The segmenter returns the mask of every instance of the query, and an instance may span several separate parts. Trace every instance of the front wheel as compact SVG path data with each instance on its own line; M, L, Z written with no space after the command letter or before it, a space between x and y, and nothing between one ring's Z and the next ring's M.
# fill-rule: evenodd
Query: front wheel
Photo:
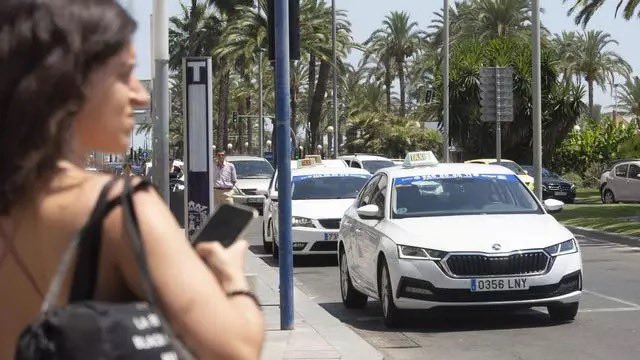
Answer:
M340 251L340 280L342 300L346 308L364 308L367 303L367 296L359 291L354 287L350 277L345 251L342 248Z
M612 204L616 203L616 201L614 193L610 189L606 189L603 194L603 203L606 204Z
M558 305L551 305L547 307L550 318L552 322L570 322L574 320L577 314L579 306L578 302L575 303Z
M401 311L395 306L393 298L393 292L388 268L386 262L383 260L379 274L378 285L379 283L379 298L382 304L382 307L385 325L388 327L396 327L400 324Z

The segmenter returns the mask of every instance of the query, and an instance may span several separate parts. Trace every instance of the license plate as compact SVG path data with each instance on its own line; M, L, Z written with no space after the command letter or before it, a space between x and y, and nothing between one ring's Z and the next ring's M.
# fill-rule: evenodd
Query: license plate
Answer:
M565 192L555 192L555 194L554 192L555 196L565 196L568 194Z
M338 239L338 234L336 233L324 233L324 240L327 241L337 241Z
M529 289L529 283L527 278L501 278L499 279L471 279L470 288L471 292L499 291L526 290Z
M248 198L247 201L247 203L261 203L263 199L259 198Z

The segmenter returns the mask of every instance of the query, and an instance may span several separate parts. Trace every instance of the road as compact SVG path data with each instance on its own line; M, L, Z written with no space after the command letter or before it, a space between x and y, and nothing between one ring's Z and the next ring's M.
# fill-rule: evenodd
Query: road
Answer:
M640 249L595 239L577 236L583 252L584 270L584 293L579 314L572 324L550 325L544 308L508 312L485 310L455 310L416 313L405 327L397 329L387 329L383 324L380 303L370 300L366 308L361 310L348 310L342 305L339 288L337 262L333 256L294 259L296 285L334 316L350 326L361 336L384 354L386 359L604 359L640 359ZM250 226L247 238L252 243L251 250L272 266L277 267L271 256L262 252L261 219Z

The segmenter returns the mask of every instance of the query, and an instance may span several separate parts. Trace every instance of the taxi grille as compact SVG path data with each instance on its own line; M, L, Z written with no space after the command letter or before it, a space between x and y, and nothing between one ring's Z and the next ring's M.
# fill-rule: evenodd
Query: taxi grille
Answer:
M319 219L318 221L323 228L330 229L339 229L340 225L341 219Z
M529 275L542 273L546 270L549 263L549 257L544 251L535 251L537 252L522 253L500 256L490 256L478 254L452 254L446 260L446 264L452 275L461 277L478 276L498 276L521 275Z

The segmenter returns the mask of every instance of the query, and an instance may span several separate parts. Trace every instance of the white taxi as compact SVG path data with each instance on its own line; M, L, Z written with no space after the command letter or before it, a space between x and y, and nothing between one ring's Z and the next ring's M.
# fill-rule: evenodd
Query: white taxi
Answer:
M337 237L341 219L346 209L352 204L362 187L371 176L366 170L350 168L339 168L320 166L314 166L312 160L310 165L297 168L292 170L292 239L293 255L335 254L337 249ZM276 180L275 187L275 195L272 194L271 224L268 225L271 230L272 252L274 257L278 258L278 229L278 208L277 195L278 186Z
M275 208L273 198L277 197L276 183L277 175L277 169L272 176L266 191L260 190L256 192L264 197L263 208L261 212L263 220L262 230L263 248L266 253L271 253L273 249L273 244L271 240L273 236L272 226L273 222L272 214ZM345 161L340 159L323 159L318 155L307 155L306 159L314 159L314 166L319 167L343 169L349 168ZM291 169L293 170L302 166L303 161L291 160Z
M502 166L474 164L439 164L431 152L408 153L404 166L379 170L363 188L354 204L347 210L340 226L339 239L340 284L343 302L347 308L364 307L369 297L381 300L385 323L390 326L396 325L403 309L427 309L438 307L511 305L527 307L546 306L552 321L571 321L576 315L582 290L582 261L579 247L572 233L558 223L549 213L560 211L564 203L551 199L539 202L515 173Z

